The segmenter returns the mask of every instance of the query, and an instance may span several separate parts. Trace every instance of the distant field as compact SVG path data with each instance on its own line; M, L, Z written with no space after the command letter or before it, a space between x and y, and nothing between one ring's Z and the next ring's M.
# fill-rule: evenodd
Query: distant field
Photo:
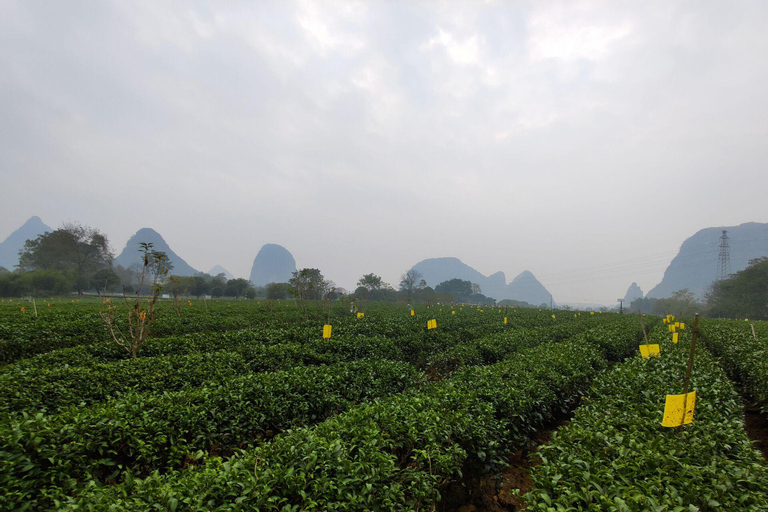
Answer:
M113 342L98 312L109 306L96 299L49 299L33 303L5 300L0 305L0 510L281 510L512 510L526 502L529 510L670 510L768 510L768 467L745 436L741 393L759 407L768 404L767 327L757 322L755 340L747 322L705 320L691 384L698 391L695 421L681 432L660 426L665 395L680 393L691 336L687 328L676 346L659 318L645 317L652 342L661 345L661 357L643 361L637 350L643 337L638 316L583 312L446 305L408 307L404 304L360 304L362 318L352 312L350 302L332 304L330 340L322 337L329 313L310 303L308 321L293 301L182 301L179 313L163 302L152 334L135 360ZM521 493L497 475L509 475L510 465L536 466ZM543 431L550 431L573 416L529 462L521 463Z

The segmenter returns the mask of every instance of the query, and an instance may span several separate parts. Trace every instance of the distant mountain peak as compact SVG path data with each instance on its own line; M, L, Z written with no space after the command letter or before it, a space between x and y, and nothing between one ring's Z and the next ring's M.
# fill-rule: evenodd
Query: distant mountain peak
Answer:
M233 274L232 274L226 269L219 265L216 265L208 271L208 275L215 276L220 274L224 274L227 280L235 279Z
M624 302L627 306L631 304L634 300L638 299L643 298L643 291L635 281L629 287L626 293L624 298Z
M13 270L19 261L18 252L22 250L27 240L31 240L46 232L51 232L55 230L44 224L39 216L32 216L20 227L12 233L2 242L0 242L0 266L4 267L9 270Z
M114 259L114 263L127 268L135 264L142 264L140 243L151 243L153 251L164 252L173 266L170 274L181 276L192 276L199 272L193 268L182 258L175 253L159 233L153 229L144 227L140 229L129 239L120 255Z
M509 299L522 301L537 305L550 302L551 296L544 286L540 283L530 271L523 271L507 285L504 272L496 272L490 276L486 276L457 258L453 257L438 257L424 260L414 265L413 269L421 273L428 285L434 287L442 282L456 278L474 283L479 285L484 295L500 300Z
M291 279L292 273L296 271L296 263L291 253L281 245L269 243L262 246L254 260L250 276L250 282L255 286L263 286L270 283L286 283Z

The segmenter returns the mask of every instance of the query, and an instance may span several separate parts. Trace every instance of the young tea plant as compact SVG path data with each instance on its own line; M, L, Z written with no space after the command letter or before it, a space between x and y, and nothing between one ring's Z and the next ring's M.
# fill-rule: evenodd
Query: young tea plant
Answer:
M166 253L152 250L153 244L149 243L140 243L140 250L143 254L143 265L139 279L139 284L135 293L135 298L129 299L124 290L123 299L128 308L127 315L127 326L120 327L118 310L110 305L98 313L107 326L113 340L135 358L149 334L156 315L156 304L162 289L162 283L171 269ZM152 282L149 299L142 299L141 292L148 274L152 276Z

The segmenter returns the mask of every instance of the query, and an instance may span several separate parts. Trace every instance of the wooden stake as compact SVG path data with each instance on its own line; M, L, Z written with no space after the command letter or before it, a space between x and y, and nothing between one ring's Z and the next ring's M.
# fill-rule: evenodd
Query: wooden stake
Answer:
M641 325L644 337L645 343L647 346L649 343L646 328L644 324L644 322L643 315L641 311L637 311L640 317Z
M683 420L685 417L685 413L687 409L687 397L694 359L695 349L699 334L699 322L700 318L698 314L696 314L695 318L691 345L688 364L686 374L684 380L684 386L683 393L684 397L683 408ZM682 432L683 427L682 423L677 429Z
M753 322L752 324L751 322L751 328L753 336L754 339L757 340L757 337Z
M32 299L34 312L36 318L38 317L35 300L34 298ZM753 328L753 334L754 332L754 326Z

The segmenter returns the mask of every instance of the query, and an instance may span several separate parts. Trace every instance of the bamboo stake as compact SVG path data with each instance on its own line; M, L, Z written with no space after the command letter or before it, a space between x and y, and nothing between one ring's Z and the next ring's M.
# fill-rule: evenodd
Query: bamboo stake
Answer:
M694 322L693 334L689 356L689 359L686 374L684 380L684 387L683 394L684 398L683 405L683 417L681 421L681 425L677 428L681 432L683 428L683 424L682 420L684 420L687 408L687 398L692 370L696 345L699 334L699 322L700 318L698 314L696 314Z
M645 343L647 346L649 342L646 329L644 322L643 315L641 311L638 311L640 318L641 325L644 337Z
M751 328L753 336L754 339L757 340L757 337L754 325L754 323L750 323Z

